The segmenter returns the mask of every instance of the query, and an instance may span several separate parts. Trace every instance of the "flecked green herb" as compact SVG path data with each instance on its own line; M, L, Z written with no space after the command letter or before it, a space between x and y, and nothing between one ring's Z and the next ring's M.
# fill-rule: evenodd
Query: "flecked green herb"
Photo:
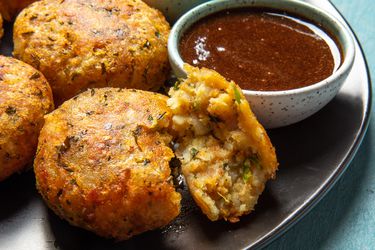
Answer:
M250 160L248 159L246 159L243 164L243 173L242 175L244 182L248 182L248 181L252 175L252 173L250 167Z
M145 159L143 162L144 167L145 166L148 165L151 161L149 159Z
M31 74L30 80L32 80L39 79L41 75L39 74L41 73L35 72L32 76Z
M179 86L181 82L178 80L174 83L173 89L175 90L179 90Z
M143 48L147 48L147 49L151 47L151 44L147 39L143 46Z
M259 159L257 155L253 155L255 156L249 157L250 162L259 169L263 168L262 167L259 161Z
M10 115L14 115L16 112L16 108L9 106L7 106L9 107L5 110L6 114Z
M235 99L238 104L242 103L241 102L241 95L235 84L231 85L233 86L234 94Z
M194 148L194 147L190 149L190 152L191 154L193 160L199 152L196 148Z
M161 120L164 116L166 113L165 111L164 113L160 114L157 116L157 120Z

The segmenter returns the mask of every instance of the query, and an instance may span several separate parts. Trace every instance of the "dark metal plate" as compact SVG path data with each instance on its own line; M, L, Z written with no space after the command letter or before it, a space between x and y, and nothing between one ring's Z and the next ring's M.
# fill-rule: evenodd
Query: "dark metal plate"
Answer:
M368 124L371 105L371 87L365 60L361 50L357 42L357 53L354 66L348 79L337 97L322 110L310 118L292 126L268 131L277 151L280 163L277 180L269 182L254 212L248 216L243 217L239 223L231 224L224 222L211 222L204 216L200 212L184 189L183 211L176 221L165 228L146 233L127 241L118 243L98 237L91 233L72 226L60 219L47 209L35 188L35 182L32 171L19 176L15 176L0 184L0 249L61 249L66 250L95 249L235 249L264 246L285 231L303 216L316 204L338 179L351 161L365 133ZM1 52L10 56L12 43L10 23L6 27L6 34L1 46ZM310 2L329 11L342 19L338 13L328 1L310 0Z

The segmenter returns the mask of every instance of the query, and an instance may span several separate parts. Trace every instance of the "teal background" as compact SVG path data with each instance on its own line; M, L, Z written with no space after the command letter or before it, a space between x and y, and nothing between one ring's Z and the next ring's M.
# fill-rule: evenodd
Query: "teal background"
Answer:
M289 231L265 248L266 250L285 249L351 249L359 249L363 250L370 249L375 249L375 146L375 124L371 121L366 135L355 157L347 170L342 177L332 189L310 213L294 226ZM350 25L357 36L366 56L372 80L374 83L375 71L375 0L330 0L343 15ZM375 109L373 107L372 114L373 121L374 117Z

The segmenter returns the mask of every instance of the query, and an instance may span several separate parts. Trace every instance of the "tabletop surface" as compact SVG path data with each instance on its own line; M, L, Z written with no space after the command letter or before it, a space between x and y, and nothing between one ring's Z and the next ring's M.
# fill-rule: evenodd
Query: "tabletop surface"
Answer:
M375 169L374 165L375 157L375 125L371 120L367 133L355 157L345 173L328 194L322 199L318 205L289 231L265 248L266 250L283 249L359 249L363 250L368 249L375 249ZM358 0L354 1L346 0L330 0L343 15L350 25L357 36L365 54L373 83L375 78L375 1L371 0ZM375 113L374 107L371 112ZM372 114L372 119L374 119L374 114Z

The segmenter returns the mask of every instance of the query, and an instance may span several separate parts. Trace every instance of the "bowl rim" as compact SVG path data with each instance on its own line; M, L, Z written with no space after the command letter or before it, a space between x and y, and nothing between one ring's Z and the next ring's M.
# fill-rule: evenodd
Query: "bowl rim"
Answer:
M299 8L308 9L314 13L317 14L338 28L338 32L342 38L336 37L342 48L343 56L344 60L337 70L336 70L328 77L320 81L304 87L294 89L270 91L261 91L242 89L242 90L245 95L256 96L287 96L302 93L318 91L323 87L331 83L336 82L337 78L349 72L354 62L355 52L354 40L348 28L339 20L331 14L324 10L308 3L296 0L279 0L273 3L276 5L270 8L283 11L286 11L277 6L280 4L287 3ZM173 64L182 72L184 72L183 66L185 63L182 59L179 52L179 41L182 36L181 32L185 32L189 27L197 21L210 15L221 11L227 9L241 8L241 6L248 8L253 8L262 7L253 4L270 3L270 0L232 1L234 0L212 0L199 5L185 13L173 26L168 41L168 54L173 68ZM221 5L227 4L230 8L220 8L216 10L210 10L196 18L195 13L203 10L208 9L217 4ZM290 11L289 12L305 17L305 15L296 10L294 12ZM191 24L187 26L184 25L189 22L191 22ZM324 30L325 25L321 24ZM306 17L307 20L312 20Z

